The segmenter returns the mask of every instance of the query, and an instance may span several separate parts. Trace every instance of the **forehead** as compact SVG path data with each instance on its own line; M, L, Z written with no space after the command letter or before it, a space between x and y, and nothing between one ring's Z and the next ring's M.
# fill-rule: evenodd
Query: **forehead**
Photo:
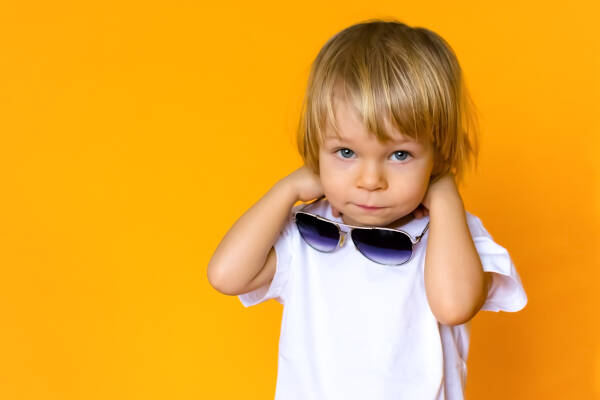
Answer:
M333 102L335 123L338 129L336 133L331 121L327 121L322 137L324 143L342 142L353 144L357 144L366 140L378 138L374 132L368 131L364 125L358 111L353 104L344 99L338 94L333 97ZM383 127L390 137L381 140L383 144L396 145L401 145L412 144L417 146L424 143L400 132L396 127L391 124L388 118L385 118Z
M380 143L379 146L391 147L398 146L408 146L417 149L428 147L427 143L425 143L409 136L403 135L396 130L392 130L391 134L393 135L391 139L385 139L380 142L375 134L355 127L344 131L343 127L339 126L339 131L337 135L333 128L327 129L323 136L323 145L328 146L339 144L347 144L357 148L363 144L368 145L366 142L375 142Z
M327 131L323 138L325 142L338 142L357 143L363 140L361 139L363 138L347 134L341 133L338 136L330 131ZM394 137L386 142L390 144L421 144L413 138L397 133L396 132ZM369 135L374 137L375 134L369 133Z

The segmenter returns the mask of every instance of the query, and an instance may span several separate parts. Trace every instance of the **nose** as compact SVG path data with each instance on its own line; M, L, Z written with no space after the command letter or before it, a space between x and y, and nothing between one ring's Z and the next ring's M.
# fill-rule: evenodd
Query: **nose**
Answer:
M358 178L356 183L357 187L367 190L371 191L378 190L382 190L386 188L387 184L385 176L385 172L382 166L375 162L371 162L365 164L360 171Z

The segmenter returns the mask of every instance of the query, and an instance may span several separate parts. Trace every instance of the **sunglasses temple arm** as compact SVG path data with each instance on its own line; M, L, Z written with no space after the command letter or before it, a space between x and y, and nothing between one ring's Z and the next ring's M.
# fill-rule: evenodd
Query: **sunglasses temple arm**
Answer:
M311 205L316 203L326 197L325 195L321 195L321 196L314 200L306 203L302 204L302 207L297 211L301 211L303 210L307 207Z
M424 236L427 231L429 226L429 222L428 222L425 228L421 234L415 238L415 243L421 242L420 241L423 236Z

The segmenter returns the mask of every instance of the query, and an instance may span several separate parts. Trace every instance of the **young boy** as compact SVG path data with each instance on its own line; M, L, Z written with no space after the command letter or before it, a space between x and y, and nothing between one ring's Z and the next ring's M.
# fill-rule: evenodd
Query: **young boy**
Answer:
M238 296L246 307L274 298L284 305L279 350L276 400L303 399L463 399L464 393L470 322L479 310L519 312L527 303L527 297L508 251L496 243L478 218L465 210L456 182L462 177L465 164L477 154L476 131L458 61L449 45L438 35L424 28L413 28L396 21L369 20L343 30L327 42L312 65L298 137L299 152L306 164L279 181L233 225L217 248L208 266L208 279L219 292ZM293 206L314 199L318 201Z

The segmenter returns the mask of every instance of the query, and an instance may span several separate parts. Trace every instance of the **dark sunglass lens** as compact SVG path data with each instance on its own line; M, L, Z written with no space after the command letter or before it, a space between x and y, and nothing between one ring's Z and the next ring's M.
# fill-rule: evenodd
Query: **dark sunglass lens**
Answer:
M297 213L296 216L296 223L303 238L306 242L314 248L320 251L330 252L336 248L339 241L339 233L338 229L334 224L323 221L313 216L301 213Z
M377 263L389 265L403 264L410 259L412 252L412 243L410 239L407 235L400 232L384 230L366 229L354 229L351 234L352 239L358 249L368 258Z

